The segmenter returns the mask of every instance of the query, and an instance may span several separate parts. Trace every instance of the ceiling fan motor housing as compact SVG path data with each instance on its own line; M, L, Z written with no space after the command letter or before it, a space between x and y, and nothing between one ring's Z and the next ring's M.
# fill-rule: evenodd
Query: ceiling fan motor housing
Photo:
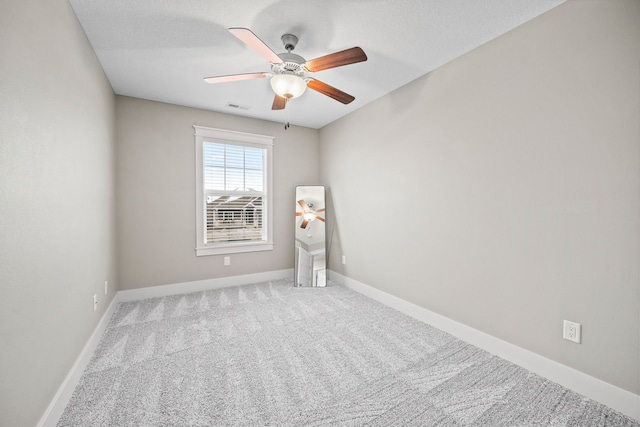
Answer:
M281 74L292 74L302 76L305 71L303 66L306 61L303 57L292 53L282 53L277 55L282 59L283 62L279 64L272 64L272 69L274 73Z

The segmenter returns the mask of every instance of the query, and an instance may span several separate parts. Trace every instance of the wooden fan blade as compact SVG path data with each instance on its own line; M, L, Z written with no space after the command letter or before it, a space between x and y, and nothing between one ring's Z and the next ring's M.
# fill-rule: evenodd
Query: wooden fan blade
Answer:
M344 104L348 104L356 98L338 89L320 81L312 79L307 82L307 86L312 89L316 91L332 98Z
M367 57L363 50L359 47L354 47L349 49L348 49L323 56L306 62L305 67L309 72L315 72L337 67L351 64L366 61Z
M301 222L300 228L306 228L309 223L309 221L305 219L302 223Z
M314 218L323 222L325 222L325 219L323 217L317 216Z
M315 210L315 212L324 212L325 210L325 208L323 208Z
M282 63L282 59L261 40L250 30L246 28L229 28L229 30L232 34L243 42L249 47L266 59L272 63Z
M272 105L272 110L281 110L285 108L287 102L287 98L280 96L276 94Z
M310 211L310 209L304 200L301 199L300 201L299 199L297 203L302 207L304 212L306 213Z
M296 212L296 216L301 216L304 214L301 212Z
M265 72L260 72L256 73L251 73L239 74L220 76L210 77L204 78L204 81L212 84L217 83L221 83L237 81L245 80L254 79L266 78L269 74Z

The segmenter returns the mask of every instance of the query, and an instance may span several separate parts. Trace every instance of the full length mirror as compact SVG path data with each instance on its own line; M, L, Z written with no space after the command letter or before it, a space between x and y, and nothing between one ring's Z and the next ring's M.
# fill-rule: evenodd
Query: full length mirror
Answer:
M295 262L294 266L295 286L326 287L326 244L325 221L325 186L296 186L295 236Z

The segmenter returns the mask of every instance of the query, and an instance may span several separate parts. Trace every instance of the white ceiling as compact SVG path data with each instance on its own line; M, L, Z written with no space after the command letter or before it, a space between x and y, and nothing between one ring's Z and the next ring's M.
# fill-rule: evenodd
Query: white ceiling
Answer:
M558 5L565 0L245 0L69 0L93 47L114 90L117 94L314 128L320 128ZM245 27L250 29L277 53L284 51L280 36L288 32L298 36L299 42L294 52L307 60L355 46L362 47L369 61L314 73L315 78L355 96L355 102L345 105L312 90L289 102L284 111L271 110L274 95L267 79L248 80L221 84L206 84L203 77L251 72L270 71L269 63L227 31L231 27ZM246 106L246 110L230 108L228 103Z

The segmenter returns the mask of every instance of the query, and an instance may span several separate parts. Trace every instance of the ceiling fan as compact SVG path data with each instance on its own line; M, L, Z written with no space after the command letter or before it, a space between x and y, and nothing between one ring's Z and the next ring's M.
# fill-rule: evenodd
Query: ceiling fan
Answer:
M307 204L304 200L298 200L298 204L303 208L303 212L296 211L296 216L302 216L303 220L299 228L306 229L310 222L317 219L323 222L326 220L324 218L317 215L319 213L324 211L325 209L323 208L315 210L312 208L314 207L312 203Z
M277 54L261 40L250 30L246 28L229 28L231 33L271 63L271 72L260 72L210 77L203 79L208 83L221 83L271 77L270 82L275 94L272 109L277 110L284 109L288 100L301 96L307 87L345 104L352 102L355 98L351 95L309 76L308 73L312 73L355 63L366 61L368 57L360 47L355 47L316 58L308 61L299 55L292 53L299 39L293 34L285 34L281 37L286 53Z

